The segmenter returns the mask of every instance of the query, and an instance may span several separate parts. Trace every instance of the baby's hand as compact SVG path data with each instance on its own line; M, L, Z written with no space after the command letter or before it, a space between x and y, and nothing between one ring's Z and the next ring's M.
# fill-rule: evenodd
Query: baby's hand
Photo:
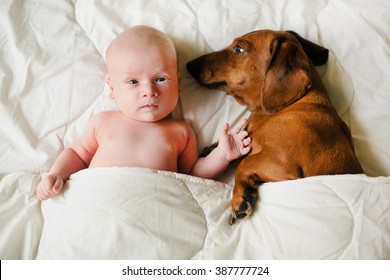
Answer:
M43 177L39 183L36 190L37 195L40 200L45 200L57 195L58 195L62 188L64 183L62 177L59 175L54 174L50 174L48 175Z
M237 127L233 129L231 133L228 133L229 128L229 124L226 123L220 136L218 147L221 152L221 156L223 156L227 161L231 161L249 153L250 149L250 144L252 140L248 135L249 135L247 131L243 129L249 120L245 119Z

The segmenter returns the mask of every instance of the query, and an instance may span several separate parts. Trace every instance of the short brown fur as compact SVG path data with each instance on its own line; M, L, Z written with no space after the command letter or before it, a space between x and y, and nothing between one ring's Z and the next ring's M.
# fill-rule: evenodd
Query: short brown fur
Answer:
M262 30L249 33L234 40L230 46L220 51L207 54L187 63L187 69L202 85L221 90L232 96L241 104L246 106L252 111L247 129L252 139L252 150L240 163L236 172L233 194L231 223L252 213L258 194L256 188L265 182L272 182L318 175L343 174L354 174L364 172L355 154L349 129L339 116L333 107L318 73L295 36L288 32L267 30Z

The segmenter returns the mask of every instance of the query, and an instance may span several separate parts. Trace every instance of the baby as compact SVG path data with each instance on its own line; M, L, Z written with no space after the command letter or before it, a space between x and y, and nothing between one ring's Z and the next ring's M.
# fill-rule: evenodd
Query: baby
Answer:
M107 83L110 89L109 98L116 100L119 111L107 111L96 114L89 121L81 137L61 153L54 163L47 176L43 176L36 190L39 199L44 200L57 195L62 188L65 181L74 173L85 168L104 167L140 167L184 173L206 178L214 178L223 172L232 160L236 159L248 153L250 148L251 139L246 131L241 129L246 125L247 120L243 120L239 126L228 134L229 127L226 123L221 133L218 146L206 157L199 158L197 150L195 135L189 124L171 118L170 115L176 106L179 98L177 61L176 52L173 42L167 35L153 28L145 26L135 26L126 30L115 38L109 47L106 54L107 73Z

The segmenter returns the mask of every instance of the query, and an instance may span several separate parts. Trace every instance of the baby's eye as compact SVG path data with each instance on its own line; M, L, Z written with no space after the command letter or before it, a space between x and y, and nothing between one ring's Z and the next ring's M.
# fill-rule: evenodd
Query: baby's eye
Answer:
M166 81L166 78L164 77L157 77L156 80L156 82L162 82Z
M128 83L134 85L138 83L138 81L134 79L130 80L129 79Z

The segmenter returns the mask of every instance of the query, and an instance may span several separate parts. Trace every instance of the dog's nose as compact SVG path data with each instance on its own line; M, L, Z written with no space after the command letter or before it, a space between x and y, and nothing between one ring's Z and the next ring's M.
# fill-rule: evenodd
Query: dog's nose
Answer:
M205 55L188 62L186 65L186 67L188 71L198 82L200 84L208 88L213 89L221 89L221 87L226 86L227 82L226 81L222 79L218 80L215 79L215 73L213 69L215 65L209 65Z
M186 64L187 71L191 74L191 75L195 77L195 78L199 76L199 71L200 67L199 59L195 59L190 61Z

